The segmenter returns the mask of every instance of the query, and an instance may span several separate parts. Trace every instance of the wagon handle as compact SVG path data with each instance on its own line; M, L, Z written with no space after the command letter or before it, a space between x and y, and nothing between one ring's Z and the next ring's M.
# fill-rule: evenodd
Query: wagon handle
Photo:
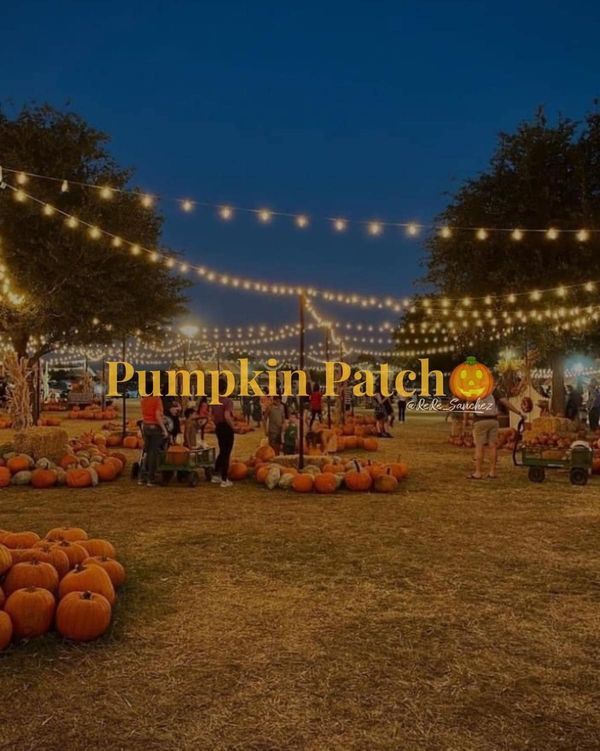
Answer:
M517 429L517 435L514 443L512 455L513 461L514 466L522 466L522 461L520 465L517 461L516 455L518 450L519 443L522 439L523 434L524 430L525 418L521 417L518 424Z

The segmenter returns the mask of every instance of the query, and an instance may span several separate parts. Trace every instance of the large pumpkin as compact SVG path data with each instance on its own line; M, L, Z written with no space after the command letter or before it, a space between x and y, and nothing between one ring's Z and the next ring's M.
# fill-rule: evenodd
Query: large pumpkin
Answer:
M37 468L32 472L31 481L31 485L35 488L40 489L44 489L52 487L57 484L57 475L53 470L49 469Z
M232 480L242 480L246 478L248 474L248 469L246 465L242 462L236 461L238 462L232 462L229 467L229 478Z
M66 526L50 529L45 538L48 541L60 541L65 540L72 542L83 540L88 538L88 533L83 528L71 527Z
M276 455L274 450L270 446L266 445L258 448L256 452L256 456L257 460L266 462L272 460Z
M41 539L37 533L29 531L24 532L13 532L5 534L3 538L3 544L8 548L31 548Z
M59 580L58 574L56 570L50 563L45 562L35 559L14 564L6 576L3 587L7 597L19 589L30 587L37 587L45 589L51 592L55 592L58 586Z
M39 559L52 564L57 571L60 579L68 572L71 567L67 554L55 544L42 541L31 550L19 551L23 554L21 560L31 560L38 554Z
M7 466L0 466L0 487L7 487L11 482L11 473Z
M14 474L31 469L34 465L33 459L29 456L25 454L19 454L7 460L6 465L13 475Z
M291 485L292 489L296 492L303 493L307 493L312 491L313 487L313 476L309 473L304 474L300 473L293 477Z
M86 468L75 468L66 470L66 483L68 487L75 488L80 488L89 487L92 485L93 479L91 472Z
M77 641L89 641L99 637L106 631L110 623L112 610L109 601L100 594L88 591L74 591L67 594L61 599L56 612L56 629L64 637Z
M121 563L113 558L106 556L95 556L86 558L83 562L83 565L97 565L103 568L109 576L115 589L124 583L126 576L125 570Z
M112 558L116 558L116 550L113 544L106 540L97 538L86 540L82 540L76 543L88 552L88 556L107 556Z
M52 593L43 588L30 587L17 590L9 596L5 604L5 611L11 619L15 636L22 638L30 638L46 633L50 628L53 620L55 608L55 599Z
M13 627L11 619L8 613L0 610L0 650L5 649L11 641L13 632Z
M375 491L380 492L387 493L392 492L398 488L398 482L394 476L390 473L385 473L381 474L375 479L374 483L374 487Z
M61 598L70 592L80 592L88 590L103 595L112 605L115 600L115 593L113 585L107 572L101 566L95 565L78 564L74 569L66 574L60 582L59 589L59 597Z
M82 545L65 540L53 544L53 545L65 553L68 559L70 568L71 568L83 562L90 554Z
M13 565L13 561L11 553L9 549L4 545L0 543L0 576L5 572Z
M449 382L450 388L453 394L460 399L468 401L473 401L484 398L493 392L494 388L494 380L490 371L485 365L478 363L475 357L471 356L466 358L465 362L455 368L451 373Z
M169 448L166 455L166 463L178 466L183 466L187 464L189 460L189 449L183 446L175 445Z
M344 481L347 488L353 491L366 491L370 489L373 481L369 472L361 468L359 464L356 461L354 468L346 472L344 476Z
M316 475L314 478L314 488L318 493L325 494L334 493L337 488L337 479L335 474L328 472L324 472Z

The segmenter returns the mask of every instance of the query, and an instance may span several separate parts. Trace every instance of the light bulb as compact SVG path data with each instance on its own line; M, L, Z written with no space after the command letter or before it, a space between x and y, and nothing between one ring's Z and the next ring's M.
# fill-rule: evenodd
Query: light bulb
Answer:
M181 206L182 210L186 212L190 212L193 210L194 206L193 202L188 199L186 199L181 202Z
M382 232L382 226L380 222L374 221L369 223L368 228L369 233L373 236L377 236L381 234Z
M479 228L481 229L478 229L476 235L478 240L486 240L488 236L488 232L483 228Z
M338 219L335 219L333 225L335 230L339 232L341 232L345 230L347 226L347 224L346 220L340 218L336 218Z
M266 209L261 209L258 213L258 217L261 222L264 223L268 223L271 219L272 215L270 211Z
M308 226L308 218L304 215L298 215L295 219L295 221L296 225L300 228L304 228Z
M578 241L581 242L586 242L589 238L589 233L586 229L582 229L577 232L576 236Z
M98 227L91 227L89 230L89 236L93 239L98 239L101 235L101 233Z
M412 236L416 236L417 235L419 231L419 227L416 223L411 223L407 225L407 231L408 235Z
M152 195L148 194L142 194L140 198L141 205L145 208L149 208L153 205L154 201L154 197Z
M548 239L553 240L557 239L559 234L557 229L553 228L549 228L546 233L547 240Z
M519 229L514 229L512 233L511 234L512 239L516 241L520 241L523 237L523 232Z
M445 226L440 229L439 233L442 238L447 239L451 237L452 236L452 232L450 228L451 227Z
M28 176L23 172L19 172L16 177L16 182L20 185L24 185L26 184L28 180Z
M100 189L100 195L102 199L108 200L112 198L113 196L113 192L110 187L106 186Z
M233 211L231 207L227 206L223 206L219 209L219 213L220 217L224 220L228 220L231 219L233 215Z
M43 211L44 215L48 216L52 216L54 213L54 207L49 204L45 204L43 208Z

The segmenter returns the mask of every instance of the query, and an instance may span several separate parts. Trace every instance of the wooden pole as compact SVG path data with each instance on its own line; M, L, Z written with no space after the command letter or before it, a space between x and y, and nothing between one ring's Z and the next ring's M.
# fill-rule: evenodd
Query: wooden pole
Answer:
M299 294L299 332L300 336L299 345L299 370L303 372L305 364L305 298L303 293ZM299 416L299 433L298 437L299 449L299 458L298 465L301 470L304 466L304 397L298 392Z
M106 359L102 358L101 363L101 408L103 412L105 409L105 401L106 403L105 396L105 360Z
M330 336L329 328L326 328L325 333L325 362L329 362L329 334ZM327 410L327 414L328 428L331 429L331 400L329 396L326 397Z
M125 437L127 430L127 404L126 389L122 396L122 433ZM126 363L126 357L127 341L125 336L122 342L122 361Z

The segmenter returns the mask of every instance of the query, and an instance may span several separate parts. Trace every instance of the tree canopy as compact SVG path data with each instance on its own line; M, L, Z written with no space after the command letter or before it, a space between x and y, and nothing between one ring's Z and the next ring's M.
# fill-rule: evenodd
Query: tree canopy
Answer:
M74 344L105 343L135 332L150 337L156 335L159 327L185 311L185 282L162 264L152 264L145 253L136 257L126 249L111 248L105 239L93 239L81 229L68 229L59 214L47 218L31 200L20 202L13 200L13 190L0 191L0 254L14 289L26 297L18 307L4 300L0 301L0 329L22 356L28 348L34 359L62 343ZM61 191L61 183L31 178L23 188L33 196L83 220L149 248L159 247L162 218L154 207L143 207L137 197L129 193L114 193L110 200L102 200L96 191L76 186L76 181L118 188L131 187L132 171L119 166L108 150L109 137L72 112L62 112L48 105L29 105L12 117L0 106L0 163L4 168L64 178L72 182L66 192ZM13 175L4 172L5 181L14 184Z

